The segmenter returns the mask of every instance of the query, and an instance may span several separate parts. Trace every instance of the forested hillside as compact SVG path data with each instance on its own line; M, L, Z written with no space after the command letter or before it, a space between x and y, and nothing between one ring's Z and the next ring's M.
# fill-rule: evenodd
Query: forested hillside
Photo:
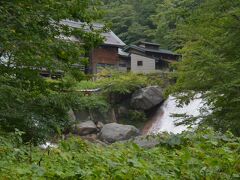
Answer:
M179 46L180 42L179 38L176 38L175 31L177 27L181 25L202 2L202 0L184 0L180 1L174 0L167 1L161 0L155 0L151 1L147 0L126 0L107 1L103 0L104 4L105 14L104 18L105 22L110 23L113 31L128 44L134 43L140 40L144 40L152 42L156 42L161 44L161 47L169 48L175 51Z
M134 43L142 39L149 40L155 40L155 32L156 26L152 20L151 16L155 14L155 9L156 11L157 5L162 1L156 0L151 1L147 0L117 0L115 1L102 1L105 3L104 8L106 10L106 14L104 18L105 22L110 22L112 29L125 43L129 44Z
M239 116L240 103L239 99L240 95L239 87L240 77L240 54L238 50L240 47L239 43L240 37L240 2L233 0L226 1L216 0L209 1L185 1L188 3L180 4L181 9L171 4L165 7L168 12L177 16L176 27L170 34L174 39L178 39L178 50L183 56L182 62L178 65L178 79L175 87L177 91L186 92L191 98L192 91L203 93L208 103L211 107L212 113L208 116L203 117L203 122L215 127L218 130L225 131L229 129L237 135L240 135L239 129L240 125ZM159 22L165 17L169 17L167 14L159 15ZM179 20L177 19L183 17Z
M240 78L239 69L240 55L239 51L240 47L239 43L240 37L240 16L239 12L240 6L240 2L233 0L228 1L214 0L209 1L197 0L171 0L159 1L133 0L131 1L122 1L106 2L107 6L109 6L105 20L112 22L113 29L125 41L130 44L142 39L149 41L160 43L161 47L166 47L182 54L182 62L178 64L177 80L177 84L172 90L176 92L183 91L188 92L192 90L196 92L205 92L204 95L213 112L210 116L204 117L205 121L220 130L232 129L236 134L240 135L239 126L239 110L240 106L239 102L239 86ZM188 95L192 96L192 91Z
M112 179L116 180L149 179L205 179L209 180L226 179L240 179L240 25L240 0L234 0L72 0L18 1L0 0L0 180L25 179ZM120 41L113 33L108 31L108 26L128 45L144 40L142 48L134 46L142 51L135 54L137 66L141 67L146 63L151 63L156 71L147 73L141 72L135 73L131 68L132 56L127 53L119 50L120 46L124 50L123 44L105 44L108 35ZM174 102L178 108L191 103L196 98L202 100L201 108L193 106L187 110L200 113L196 115L177 114L177 107L169 117L179 118L170 125L168 119L162 119L165 109L172 105L165 104L170 97L175 97ZM182 124L191 125L179 134L174 134L163 128L153 134L149 127L160 126L164 124L171 128ZM178 56L175 60L144 54L143 51L149 51L149 46L151 52L165 53L171 57ZM104 57L98 64L92 60L95 49ZM93 64L101 66L95 74L88 71ZM169 66L165 69L155 68L159 62ZM129 66L121 64L125 60ZM97 23L102 21L103 25Z

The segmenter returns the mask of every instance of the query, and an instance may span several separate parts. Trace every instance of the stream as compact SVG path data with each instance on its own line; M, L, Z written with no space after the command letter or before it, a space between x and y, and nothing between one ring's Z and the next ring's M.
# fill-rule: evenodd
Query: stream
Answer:
M184 105L180 107L178 107L178 103L175 97L173 96L169 96L169 97L153 114L149 119L147 123L143 126L142 133L143 135L156 134L163 132L166 132L176 134L180 133L183 131L188 130L188 126L184 125L175 126L175 121L179 119L177 117L173 117L172 114L184 114L194 116L199 116L200 114L200 107L201 109L205 105L205 101L198 95L196 95L195 99L190 101L189 105ZM59 145L48 142L46 142L46 143L39 146L43 149L51 148L55 148Z
M175 97L171 96L169 96L169 97L159 108L153 115L148 122L144 127L142 131L142 134L157 134L161 132L165 132L177 134L188 129L188 126L184 125L175 126L175 121L179 119L177 117L173 117L172 114L182 114L186 113L186 115L189 115L196 116L200 115L200 108L204 106L204 100L200 98L196 98L196 99L189 101L191 102L187 105L183 105L182 107L178 107L178 103Z

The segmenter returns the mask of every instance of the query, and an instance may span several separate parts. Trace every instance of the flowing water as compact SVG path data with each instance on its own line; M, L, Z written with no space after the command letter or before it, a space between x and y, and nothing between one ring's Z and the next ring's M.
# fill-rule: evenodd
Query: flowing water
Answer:
M188 129L188 127L184 125L177 126L175 125L175 121L179 119L177 117L173 117L172 114L182 114L186 113L186 115L189 115L196 116L200 115L200 108L204 106L204 102L202 98L197 98L193 100L187 105L183 105L182 107L178 107L178 103L175 97L171 96L164 102L164 103L150 119L143 129L142 133L145 134L156 134L162 132L167 132L176 134Z

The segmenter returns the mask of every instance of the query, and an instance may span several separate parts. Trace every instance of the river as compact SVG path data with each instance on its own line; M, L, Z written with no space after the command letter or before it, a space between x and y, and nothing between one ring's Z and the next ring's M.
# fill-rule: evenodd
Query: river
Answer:
M188 126L182 125L177 126L175 125L175 121L179 119L177 117L173 117L172 114L182 114L186 113L186 115L199 116L200 114L200 108L204 106L204 101L202 98L196 97L196 99L190 101L190 103L181 107L178 107L178 103L175 97L173 96L169 96L169 97L159 108L150 119L146 124L142 131L142 134L157 134L161 132L165 132L177 134L188 129Z

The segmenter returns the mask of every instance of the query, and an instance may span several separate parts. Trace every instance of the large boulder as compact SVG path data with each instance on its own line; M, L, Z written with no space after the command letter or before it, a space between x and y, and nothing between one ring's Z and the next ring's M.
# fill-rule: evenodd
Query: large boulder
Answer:
M98 130L101 130L103 128L104 124L102 122L98 121L96 123L96 128L97 126Z
M98 131L98 129L96 125L93 121L85 121L87 122L82 122L76 125L75 125L74 129L74 133L80 135L80 136L84 136L90 134L99 132Z
M150 87L143 88L137 91L132 95L131 102L131 106L136 109L144 110L148 110L154 107L162 102L163 102L163 96L162 89L158 86L148 86Z
M117 141L126 140L127 140L138 135L139 135L139 131L136 127L129 125L124 125L115 123L112 123L104 125L101 131L99 136L100 140L105 141L103 142L113 143Z

